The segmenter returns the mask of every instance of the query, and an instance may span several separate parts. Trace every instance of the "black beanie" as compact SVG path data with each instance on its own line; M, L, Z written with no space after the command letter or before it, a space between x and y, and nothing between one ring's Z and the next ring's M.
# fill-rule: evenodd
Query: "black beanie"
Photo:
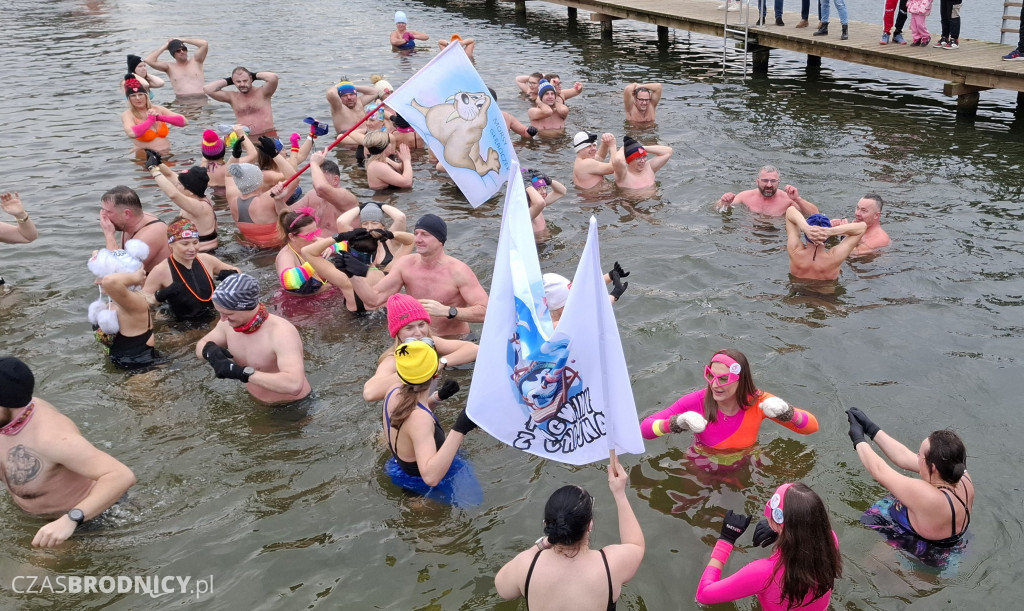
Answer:
M25 363L13 357L0 358L0 407L14 409L26 407L32 400L35 380L31 371Z
M179 174L178 179L181 185L192 194L199 198L205 198L206 192L209 182L209 174L206 168L199 166L192 166L185 172Z
M127 57L127 65L129 74L133 74L139 64L143 61L142 57L136 55L129 54Z
M417 222L415 226L417 230L421 229L431 234L440 242L444 244L447 238L447 227L445 222L439 216L432 214L424 214Z

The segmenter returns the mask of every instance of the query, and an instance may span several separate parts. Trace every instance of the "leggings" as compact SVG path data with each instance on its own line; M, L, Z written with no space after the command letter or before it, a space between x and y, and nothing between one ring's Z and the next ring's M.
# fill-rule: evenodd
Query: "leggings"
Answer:
M962 0L940 0L940 11L941 37L948 40L959 40L961 21L960 16L960 11L962 4Z

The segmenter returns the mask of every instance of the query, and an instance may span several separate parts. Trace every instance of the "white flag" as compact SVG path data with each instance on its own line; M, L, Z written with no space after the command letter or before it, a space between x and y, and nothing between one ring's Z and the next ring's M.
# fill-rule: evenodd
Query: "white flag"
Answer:
M473 207L478 207L496 193L508 177L512 161L517 159L500 109L466 55L460 43L456 41L450 44L386 99L387 106L400 114L425 140Z
M562 462L578 465L607 459L610 448L620 453L642 453L644 449L635 405L615 320L603 281L595 221L591 218L590 235L557 330L552 331L548 309L543 299L543 284L532 231L525 192L520 180L511 180L508 187L487 312L467 405L469 417L492 436L519 449Z

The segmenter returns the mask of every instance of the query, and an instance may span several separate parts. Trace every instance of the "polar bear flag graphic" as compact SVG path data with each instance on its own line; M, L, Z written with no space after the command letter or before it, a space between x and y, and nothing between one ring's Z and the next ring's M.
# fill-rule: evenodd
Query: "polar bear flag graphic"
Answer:
M609 452L641 454L645 452L629 377L615 319L601 272L596 220L591 216L588 240L574 278L559 325L553 327L544 296L543 283L533 235L525 190L521 180L509 180L488 305L467 404L468 416L492 436L523 451L565 463L580 465L607 459ZM518 174L518 161L511 170Z
M494 195L508 178L511 162L517 159L501 111L458 41L450 44L386 99L386 105L399 114L416 130L441 162L473 207L478 207Z

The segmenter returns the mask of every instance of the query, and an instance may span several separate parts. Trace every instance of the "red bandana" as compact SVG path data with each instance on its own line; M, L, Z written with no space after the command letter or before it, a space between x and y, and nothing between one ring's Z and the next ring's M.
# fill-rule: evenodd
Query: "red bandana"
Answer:
M19 417L1 428L0 429L0 434L12 436L17 434L27 425L33 414L34 408L34 401L32 401L24 410Z
M269 312L264 304L259 304L255 314L249 322L239 327L233 327L233 330L240 333L249 334L255 333L269 317Z

